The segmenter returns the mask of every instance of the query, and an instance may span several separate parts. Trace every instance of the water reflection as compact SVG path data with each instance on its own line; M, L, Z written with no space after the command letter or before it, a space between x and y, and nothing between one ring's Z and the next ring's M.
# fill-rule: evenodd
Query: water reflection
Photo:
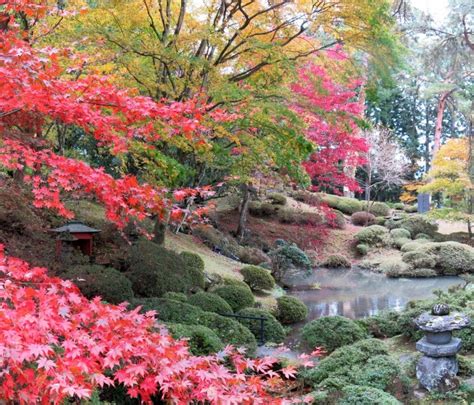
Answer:
M317 269L310 276L300 275L293 276L285 282L296 287L289 294L296 296L304 301L309 309L309 320L325 316L340 315L355 319L377 314L383 310L390 309L399 311L403 309L408 301L416 299L432 298L432 291L438 289L446 290L453 285L461 284L462 280L457 277L441 277L421 279L392 279L380 274L359 270L339 270ZM317 283L321 286L321 290L308 290L303 287Z

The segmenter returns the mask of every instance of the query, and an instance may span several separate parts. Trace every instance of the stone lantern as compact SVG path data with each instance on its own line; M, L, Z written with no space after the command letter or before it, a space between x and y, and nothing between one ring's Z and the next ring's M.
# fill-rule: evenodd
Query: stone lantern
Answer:
M432 307L431 312L426 312L420 315L415 321L416 326L425 332L425 336L416 343L416 348L423 354L416 367L416 376L422 386L431 392L434 391L445 392L450 390L456 388L457 384L456 376L459 369L458 362L456 356L462 345L461 339L452 337L452 331L461 329L470 325L470 318L463 314L458 312L450 312L449 306L444 304L438 304Z

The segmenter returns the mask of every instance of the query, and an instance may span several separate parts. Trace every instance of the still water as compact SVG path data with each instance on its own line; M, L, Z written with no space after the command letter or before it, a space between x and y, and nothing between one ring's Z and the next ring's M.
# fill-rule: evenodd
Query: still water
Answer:
M316 269L309 275L299 274L285 281L295 287L288 293L301 299L308 306L309 312L308 321L324 316L339 315L354 319L374 315L384 310L402 310L408 301L433 297L432 291L437 289L446 290L451 286L464 283L459 277L445 277L406 279L399 279L389 278L381 274L355 269L350 270L332 269ZM313 284L319 284L320 290L304 289Z

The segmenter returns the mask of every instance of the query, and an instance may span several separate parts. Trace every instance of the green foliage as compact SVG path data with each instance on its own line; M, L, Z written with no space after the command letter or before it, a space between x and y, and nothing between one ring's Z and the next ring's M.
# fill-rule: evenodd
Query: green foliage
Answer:
M345 229L346 225L346 220L343 213L340 211L334 209L332 212L335 216L335 217L330 224L333 227L337 229Z
M354 385L349 385L343 388L343 397L338 401L338 405L400 405L403 404L391 395L379 389L366 386Z
M411 241L405 242L407 243L402 244L400 250L403 252L407 252L416 250L422 246L423 245L430 242L429 240L423 239L416 239L418 240Z
M186 292L196 285L192 284L196 279L189 269L182 257L174 252L166 249L150 241L140 241L130 249L128 260L129 270L128 276L132 282L134 292L139 295L145 297L159 297L168 291L179 292Z
M442 242L438 243L428 243L420 247L417 251L426 253L428 255L432 255L436 257L436 268L440 270L441 274L446 275L455 275L463 273L474 273L474 249L470 246L456 242Z
M181 302L187 302L188 300L188 296L187 298L186 294L177 292L166 292L163 296L163 298Z
M389 231L384 227L377 225L373 225L359 231L355 236L355 239L359 242L371 246L377 245L385 242L385 238Z
M437 274L435 270L428 268L421 267L416 269L412 264L409 264L397 258L391 258L383 261L380 265L380 269L386 276L396 278L404 277L407 278L414 278L435 277Z
M390 231L390 235L391 235L393 239L400 239L402 238L407 239L411 239L411 235L409 231L407 229L401 228L396 228L391 230Z
M385 226L386 221L385 217L376 217L375 219L375 223L376 225Z
M393 203L393 208L399 210L404 210L405 206L403 203L395 203L394 205Z
M269 271L260 267L256 266L246 266L240 270L240 271L244 278L244 282L250 286L250 288L254 291L270 290L275 286L275 281Z
M403 206L405 207L403 208L406 213L417 213L418 209L416 205L405 205L407 206Z
M326 259L322 264L323 267L332 268L349 268L351 267L351 263L349 259L342 255L336 254L327 257Z
M133 299L132 284L124 274L113 268L104 267L99 265L79 265L71 267L65 272L60 275L63 278L72 280L86 297L90 299L100 295L104 301L116 304Z
M420 233L428 234L431 238L437 230L438 228L436 223L430 221L426 216L420 215L413 215L405 218L400 221L400 227L405 229L409 231L411 235L416 235Z
M409 264L416 268L434 268L436 264L436 258L434 255L428 254L424 252L419 250L411 251L403 254L402 259L404 262Z
M234 312L236 312L244 308L248 307L252 307L254 304L254 297L250 290L246 288L239 286L235 286L225 285L227 286L222 286L215 289L213 292L223 298L231 307Z
M342 346L351 344L366 337L364 330L355 322L347 318L339 316L329 316L314 320L305 325L302 330L302 339L311 348L323 346L329 353Z
M328 385L326 380L333 380L338 379L347 382L352 368L366 363L369 359L378 355L388 355L388 351L383 342L377 339L363 339L351 345L342 346L325 358L321 360L317 366L303 373L303 376L315 387ZM340 386L336 388L342 388Z
M414 239L419 240L419 239L423 239L427 240L431 239L430 236L424 233L420 233L416 235Z
M291 324L305 320L308 314L308 309L306 305L299 299L291 296L285 295L277 299L277 317L280 322L284 324Z
M282 241L276 249L271 252L270 256L272 260L276 260L284 264L288 268L294 267L298 268L309 269L312 267L311 261L303 250L300 249L296 244L292 244Z
M287 199L283 194L277 193L272 193L266 196L270 199L273 204L283 206L287 204Z
M359 254L359 255L363 256L367 255L369 250L369 246L365 244L358 244L356 247L356 249Z
M209 355L210 354L215 353L223 349L224 345L216 333L207 327L200 325L169 324L168 324L166 325L171 334L176 339L187 339L191 353L197 356Z
M382 202L371 202L368 204L369 206L369 212L376 216L385 216L383 217L390 215L391 210L389 206L386 204ZM363 209L365 210L367 209L367 203L363 203Z
M411 241L411 239L405 238L397 238L392 240L392 245L400 249L402 249L404 245L409 244Z
M251 308L246 308L239 311L238 315L254 317L263 317L267 319L264 322L264 334L265 342L282 343L285 337L285 332L283 327L279 321L269 312L263 309ZM260 337L260 320L237 318L237 321L247 327L258 340Z
M325 218L320 214L316 212L303 211L301 210L290 208L279 209L277 215L280 222L289 224L312 225L314 226L323 224L325 222Z
M222 279L222 284L228 286L236 286L244 288L251 292L251 290L249 286L243 281L234 278L230 278L226 277Z
M192 285L200 288L204 289L205 285L205 278L204 271L205 265L203 259L197 254L190 252L184 251L180 253L180 256L186 264L188 273L191 279Z
M351 215L351 223L357 226L369 226L375 224L376 220L376 217L371 213L369 213L365 211L361 211L355 213Z
M222 298L218 295L213 293L203 292L199 292L189 297L188 303L200 308L205 311L219 313L224 313L224 314L233 312L231 306Z
M364 207L364 203L356 199L327 194L319 193L318 195L322 203L326 204L330 207L338 210L345 214L350 215L360 211L363 211Z
M401 334L403 331L399 323L399 319L400 313L395 311L385 311L373 316L361 319L356 321L359 325L363 326L368 333L377 338L383 338L392 337Z
M141 306L143 311L148 311L155 310L158 314L158 319L164 322L191 325L200 325L205 326L214 331L223 343L247 347L252 353L256 347L256 342L252 333L245 327L233 319L216 314L211 312L207 312L195 306L185 303L168 299L158 298L143 298L133 300L132 305L134 307Z

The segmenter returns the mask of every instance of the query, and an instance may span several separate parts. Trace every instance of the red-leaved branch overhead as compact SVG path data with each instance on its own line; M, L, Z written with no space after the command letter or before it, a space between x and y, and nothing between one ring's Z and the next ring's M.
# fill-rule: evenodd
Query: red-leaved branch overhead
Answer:
M363 83L359 80L353 80L347 84L338 83L330 76L325 68L310 62L302 67L298 73L298 82L293 84L291 88L296 95L296 102L291 107L303 117L307 124L306 137L316 144L317 150L304 165L317 188L325 188L336 192L344 186L353 191L358 190L359 186L354 177L345 172L343 167L357 167L364 163L364 156L367 149L366 143L357 126L357 120L361 119L363 112L363 105L357 98L357 89ZM330 51L329 58L341 58L341 52Z
M196 99L180 102L156 102L149 98L133 95L129 91L117 88L104 77L75 75L64 72L57 60L59 54L66 54L70 51L52 48L35 49L30 44L27 36L17 21L19 13L36 21L49 11L42 2L20 1L7 1L0 9L3 28L0 32L0 162L10 170L22 171L26 182L32 185L36 206L56 209L61 215L71 216L60 200L65 193L90 193L106 206L108 218L122 227L132 218L140 219L145 216L162 215L165 210L171 211L173 217L178 218L180 214L173 201L173 193L144 184L140 184L133 176L115 179L105 173L102 169L92 168L84 162L55 155L45 135L45 126L52 122L80 128L89 136L94 137L99 146L108 148L114 154L126 153L132 144L140 143L142 149L153 148L156 141L165 141L173 137L180 137L193 144L199 145L207 143L212 123L233 119L233 115L217 109L207 113L208 106ZM182 198L183 192L192 195L210 190L182 190L177 194Z

